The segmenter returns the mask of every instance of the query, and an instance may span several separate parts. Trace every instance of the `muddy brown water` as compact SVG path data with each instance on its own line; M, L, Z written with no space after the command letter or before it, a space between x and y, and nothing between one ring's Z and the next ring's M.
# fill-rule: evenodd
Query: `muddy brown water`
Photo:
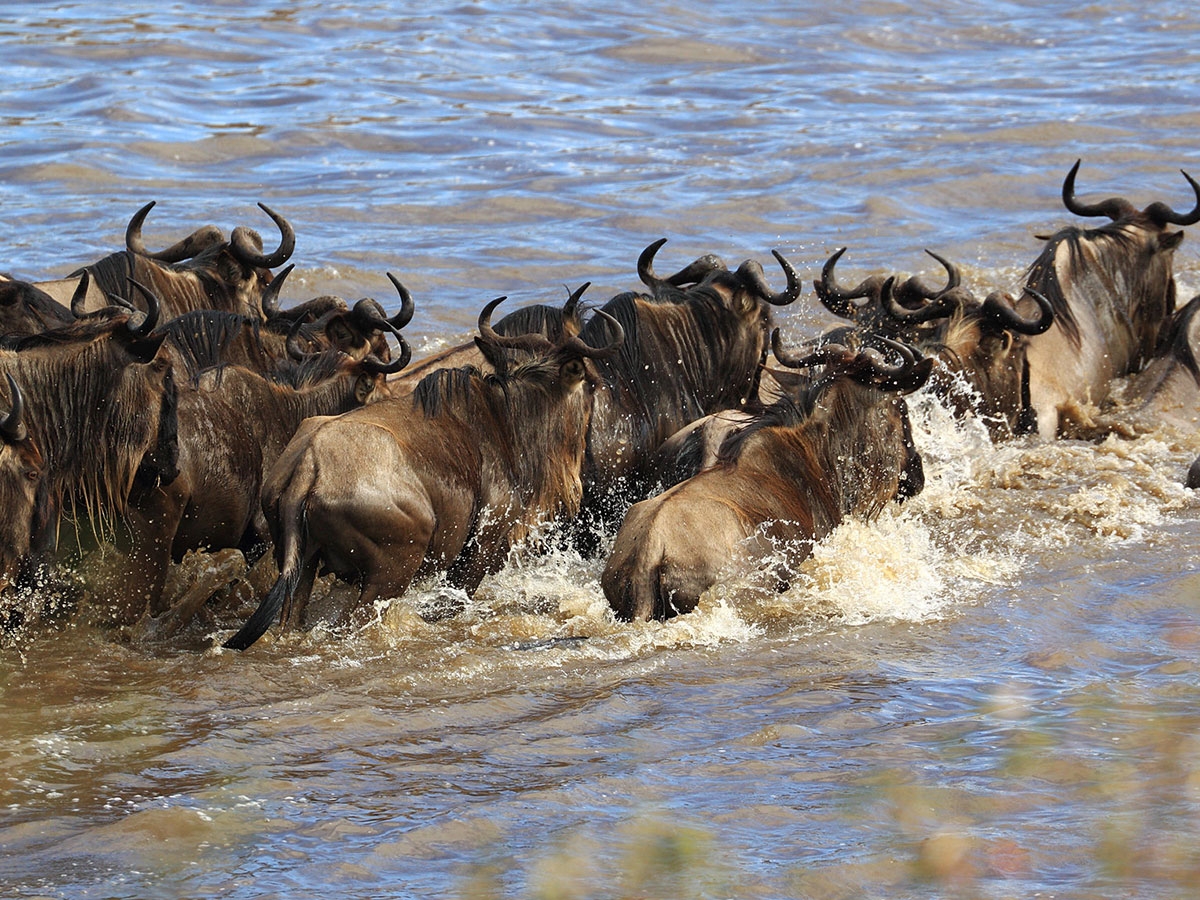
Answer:
M1188 897L1200 881L1200 614L1200 501L1181 485L1200 435L1175 424L1127 440L990 443L976 423L955 423L927 396L912 401L929 483L922 496L871 524L849 523L821 545L784 594L764 597L733 580L711 591L694 614L666 624L615 623L599 589L600 564L565 553L513 560L456 616L430 620L445 591L432 582L385 606L362 631L278 636L242 654L218 650L227 622L164 644L134 640L78 622L26 635L0 652L0 895L16 897L737 897ZM418 355L467 339L481 304L503 293L512 305L559 300L586 279L594 301L637 286L634 263L642 247L663 236L662 270L711 252L734 264L783 252L809 283L838 246L846 280L877 271L937 273L924 247L958 261L978 292L1016 286L1045 234L1072 220L1058 200L1063 175L1080 158L1079 194L1191 205L1180 168L1200 176L1200 14L1183 2L1122 3L558 4L247 3L8 4L0 15L0 203L5 227L0 271L51 279L121 246L127 218L152 199L145 240L162 247L203 223L271 229L258 200L288 216L298 232L291 300L328 292L395 303L386 271L404 280L418 302L410 332ZM809 336L832 321L807 291L778 321L789 336ZM1181 301L1200 290L1197 237L1189 235L1175 258Z

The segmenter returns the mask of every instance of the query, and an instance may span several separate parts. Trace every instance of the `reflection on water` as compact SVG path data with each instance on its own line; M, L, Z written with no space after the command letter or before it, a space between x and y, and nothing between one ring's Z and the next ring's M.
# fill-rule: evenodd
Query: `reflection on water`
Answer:
M1196 881L1198 576L1193 555L1200 504L1181 484L1200 437L1179 421L1129 438L992 447L977 423L954 424L928 396L912 404L929 482L923 495L869 525L848 522L797 568L788 591L764 597L734 579L707 594L694 614L666 623L615 623L599 590L600 563L565 553L514 559L454 616L432 615L453 598L434 580L387 605L359 632L274 635L245 655L216 650L234 623L212 613L175 639L132 642L72 620L58 629L32 628L0 653L0 881L16 896L408 896L676 897L1181 896ZM121 247L128 217L153 198L146 243L162 247L204 223L261 227L260 199L287 216L298 232L290 301L328 293L396 302L383 273L395 272L415 293L414 346L423 353L467 338L483 301L562 302L563 288L591 280L596 301L636 285L636 254L663 236L662 269L711 251L732 264L780 249L809 282L834 248L846 246L844 281L881 271L940 275L924 247L957 261L976 294L1016 284L1044 234L1069 220L1058 196L1063 175L1080 158L1079 194L1187 203L1181 168L1198 174L1197 16L1189 4L857 3L830 8L712 3L703 8L467 3L416 13L397 3L191 5L9 4L1 20L0 197L6 223L2 269L30 279L56 276ZM809 293L778 317L785 333L805 337L831 321ZM1182 301L1200 287L1194 235L1175 257Z

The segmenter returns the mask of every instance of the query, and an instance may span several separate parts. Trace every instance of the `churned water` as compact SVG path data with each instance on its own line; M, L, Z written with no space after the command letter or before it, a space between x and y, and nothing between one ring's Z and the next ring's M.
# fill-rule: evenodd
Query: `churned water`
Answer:
M922 495L871 524L847 523L798 566L787 591L765 596L734 579L707 594L694 614L661 625L614 622L599 587L600 564L565 553L513 562L454 617L429 617L445 590L421 584L356 634L283 635L241 655L216 649L226 630L163 646L77 626L26 635L0 652L0 894L17 897L791 897L1184 898L1200 883L1200 577L1195 560L1200 504L1181 484L1200 434L1166 427L1131 438L992 446L976 423L954 423L929 396L911 402L929 484ZM0 12L0 151L1 269L27 279L53 278L121 247L128 217L152 199L145 240L162 247L206 222L272 231L257 201L284 213L298 231L289 299L374 296L394 308L388 271L412 288L418 311L408 331L419 354L468 338L484 301L556 302L585 280L595 302L636 286L637 254L663 236L662 269L706 253L764 262L778 248L810 282L838 246L846 282L871 272L936 272L925 247L959 262L977 294L1016 286L1045 234L1072 220L1058 197L1064 174L1080 158L1079 194L1192 206L1180 168L1200 176L1200 16L1189 2L760 4L218 2L6 4ZM810 336L832 320L808 291L777 317L790 337ZM1188 236L1175 258L1181 301L1200 289L1196 238Z

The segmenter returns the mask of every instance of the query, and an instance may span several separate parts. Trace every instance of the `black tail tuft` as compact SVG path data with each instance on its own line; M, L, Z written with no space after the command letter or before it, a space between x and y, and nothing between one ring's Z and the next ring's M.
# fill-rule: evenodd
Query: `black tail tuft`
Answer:
M238 632L222 644L225 649L244 650L256 642L268 629L278 616L286 599L294 594L299 581L299 568L293 568L280 575L257 609Z

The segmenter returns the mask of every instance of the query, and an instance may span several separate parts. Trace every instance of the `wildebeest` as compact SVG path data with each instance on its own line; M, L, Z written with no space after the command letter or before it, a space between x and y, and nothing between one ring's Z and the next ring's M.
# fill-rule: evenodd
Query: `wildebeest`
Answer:
M224 646L242 650L256 641L282 611L284 625L299 626L319 567L359 586L358 610L380 597L400 596L417 576L444 570L452 584L470 593L506 560L509 550L549 520L574 514L580 502L585 437L592 412L592 382L583 361L615 353L623 337L617 324L607 344L593 347L568 334L553 343L540 334L501 336L490 326L490 316L503 297L486 304L479 317L479 346L495 371L485 375L472 368L440 369L422 381L410 397L377 403L336 417L308 419L272 469L264 485L263 504L281 574L256 612ZM523 361L511 364L506 353L519 350Z
M1065 429L1068 436L1082 439L1101 440L1111 434L1129 437L1159 431L1173 432L1177 435L1194 435L1200 425L1200 295L1177 310L1164 334L1160 349L1140 372L1115 380L1110 395L1093 415L1081 415Z
M904 344L890 344L903 358L898 366L883 365L871 351L856 352L830 343L799 359L782 352L775 332L775 353L782 364L795 368L822 366L809 390L794 401L781 400L756 417L754 422L733 432L721 448L715 464L658 495L631 506L619 531L600 582L617 617L628 620L663 619L690 611L732 563L761 561L773 547L786 546L795 563L847 516L873 517L894 499L915 494L924 484L920 457L913 444L903 394L919 388L930 375L932 359L918 360Z
M40 560L55 550L63 516L72 522L79 542L105 531L124 514L134 482L165 483L175 477L177 461L175 387L169 355L163 349L164 338L154 335L155 311L145 316L118 309L107 316L95 315L66 327L20 338L0 353L0 368L22 387L24 425L43 459L43 491L33 523L0 516L5 529L32 529L32 537L5 536L14 545L30 546L30 554Z
M10 372L6 372L7 397L3 398L5 404L0 415L0 510L4 511L0 519L0 593L5 589L20 565L29 555L37 493L42 482L44 463L41 453L30 436L24 417L24 398L17 382Z
M178 370L192 378L204 370L238 364L264 375L273 375L290 365L290 361L327 348L334 348L358 360L372 353L385 362L391 358L386 336L407 325L413 311L412 296L393 274L386 274L401 296L401 310L389 318L378 302L371 298L359 299L352 308L339 297L322 297L308 302L306 311L300 315L272 313L266 321L232 312L213 310L198 310L185 313L159 326L175 353ZM290 266L278 274L264 297L264 306L275 310L278 285L291 270ZM150 289L136 282L136 287L145 295Z
M1077 160L1064 181L1062 195L1065 206L1075 215L1108 217L1112 221L1094 230L1068 226L1046 239L1045 247L1026 273L1026 286L1050 299L1055 326L1031 341L1028 353L1032 400L1041 436L1052 439L1058 433L1061 415L1075 403L1103 401L1111 379L1138 371L1152 356L1175 307L1175 284L1172 268L1173 254L1184 232L1168 230L1170 225L1186 226L1200 221L1200 184L1183 172L1197 199L1190 213L1180 214L1158 201L1139 211L1127 199L1115 197L1086 205L1075 197L1075 177L1081 163Z
M152 614L162 613L162 592L170 562L179 562L188 550L240 549L251 563L265 550L269 537L259 498L265 476L305 418L339 414L376 400L384 390L384 377L408 364L409 347L397 330L401 350L395 359L387 363L372 355L357 359L333 348L311 356L289 384L235 364L211 370L179 386L178 419L179 475L166 485L146 485L133 490L128 517L133 535L121 587L134 615L148 604Z
M267 315L262 306L262 297L272 280L271 270L286 263L295 248L295 233L288 221L262 203L258 205L275 223L281 234L280 247L269 253L263 253L261 237L254 230L241 226L236 227L226 242L216 226L206 226L164 251L148 253L141 238L141 227L146 215L155 204L150 202L136 212L127 229L125 249L74 271L66 278L54 283L58 290L68 295L75 291L77 280L85 270L90 274L94 285L86 298L72 306L77 314L108 304L109 295L125 296L130 278L146 285L159 296L163 305L161 314L166 320L191 310L213 309L234 312L261 319ZM49 290L50 284L40 285Z
M756 397L769 340L772 308L795 302L802 288L794 269L777 250L772 252L787 277L787 288L777 293L768 286L760 263L749 259L732 272L704 256L678 276L683 286L669 285L660 298L630 292L618 295L599 308L609 317L590 319L579 335L592 345L611 344L618 323L625 336L618 354L595 360L597 384L584 477L586 519L575 539L588 552L598 530L619 521L629 503L645 497L652 487L650 461L655 450L671 434L699 417L719 410L741 408ZM638 268L648 270L661 239L644 252ZM693 284L684 278L699 277Z
M943 316L949 316L963 301L960 272L954 264L933 251L924 251L946 268L947 284L940 288L929 288L919 276L914 275L898 283L896 277L878 274L870 275L853 288L843 288L836 280L835 267L848 248L843 247L835 251L823 265L820 279L813 281L816 296L825 308L842 318L848 319L864 330L898 340L915 341L928 332L930 327L920 327L923 323L905 321L889 313L883 303L882 289L885 283L892 282L892 304L902 310L944 310Z

